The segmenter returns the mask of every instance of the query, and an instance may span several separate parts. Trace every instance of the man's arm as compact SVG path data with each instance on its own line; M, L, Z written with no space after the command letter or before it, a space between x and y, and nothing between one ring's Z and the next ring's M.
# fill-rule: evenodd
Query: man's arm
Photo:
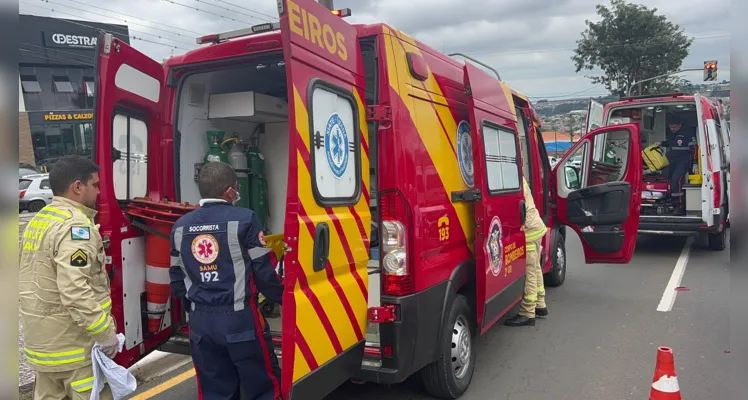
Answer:
M264 247L260 240L260 235L262 232L262 226L257 216L253 212L251 224L247 232L247 237L245 241L245 245L248 250L251 261L251 266L255 284L261 293L275 303L282 304L282 295L284 287L270 260L269 252L273 250Z
M102 343L113 337L116 333L114 320L95 299L93 290L89 283L92 272L91 268L96 259L98 250L98 243L94 240L72 240L72 228L79 228L90 229L91 226L66 224L62 227L61 237L56 244L54 258L57 268L57 284L62 304L69 312L73 320L93 337L95 342Z

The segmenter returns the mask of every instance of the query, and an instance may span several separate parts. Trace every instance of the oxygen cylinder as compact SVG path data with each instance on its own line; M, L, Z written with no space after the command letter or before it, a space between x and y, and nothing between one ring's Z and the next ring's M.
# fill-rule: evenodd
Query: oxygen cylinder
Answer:
M613 149L612 147L607 147L604 154L604 162L606 163L615 164L616 162L616 153Z
M265 166L264 157L257 146L250 146L247 151L249 168L251 172L250 180L249 199L249 208L253 210L260 220L263 227L267 228L266 224L268 215L267 200L267 187L265 175Z
M240 186L239 192L240 196L240 200L237 204L238 207L249 208L250 206L249 189L249 176L247 172L241 172L238 170L247 170L248 168L247 155L243 148L243 144L236 134L230 139L234 142L227 155L228 162L237 172L238 182Z
M205 163L214 162L221 162L228 163L228 158L226 154L221 147L221 143L223 139L225 132L216 130L212 130L206 132L208 138L209 148L209 152L205 155L204 160Z

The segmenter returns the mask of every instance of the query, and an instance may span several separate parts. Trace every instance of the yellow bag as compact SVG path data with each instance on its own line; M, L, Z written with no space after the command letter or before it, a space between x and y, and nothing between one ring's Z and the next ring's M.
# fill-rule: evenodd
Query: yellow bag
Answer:
M646 147L642 152L642 159L648 169L652 172L656 172L661 170L668 166L669 162L667 158L664 154L664 149L657 144L653 144Z

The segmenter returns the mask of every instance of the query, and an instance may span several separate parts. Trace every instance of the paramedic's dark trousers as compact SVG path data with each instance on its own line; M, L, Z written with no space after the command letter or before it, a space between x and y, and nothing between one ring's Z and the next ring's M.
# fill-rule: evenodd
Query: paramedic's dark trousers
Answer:
M204 307L196 306L196 310L190 313L190 346L203 400L240 400L240 383L244 390L247 400L274 400L280 397L280 368L274 352L269 327L259 320L262 316L253 312L248 304L245 310L237 311L230 309L208 309ZM254 329L264 325L265 329Z
M676 211L684 211L684 193L683 186L685 178L690 168L690 159L686 157L678 157L670 161L670 179L672 203L673 206Z

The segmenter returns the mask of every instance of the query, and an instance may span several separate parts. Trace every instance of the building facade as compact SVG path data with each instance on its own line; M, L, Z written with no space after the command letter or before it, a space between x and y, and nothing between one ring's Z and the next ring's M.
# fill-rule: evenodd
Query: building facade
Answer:
M94 69L95 51L100 31L110 32L129 45L129 32L127 26L26 15L19 15L19 111L19 161L47 169L61 156L75 154L90 157L93 149L94 128L93 124L95 91Z

